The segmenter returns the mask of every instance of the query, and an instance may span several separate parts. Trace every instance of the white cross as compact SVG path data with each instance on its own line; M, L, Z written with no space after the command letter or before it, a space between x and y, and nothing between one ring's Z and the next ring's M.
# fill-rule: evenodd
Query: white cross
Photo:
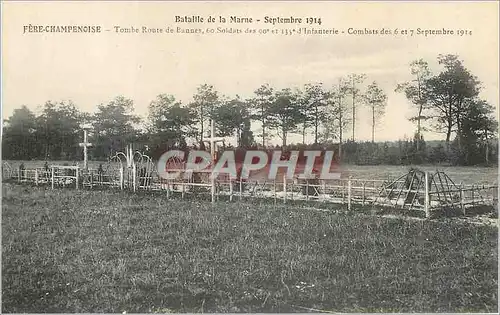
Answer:
M208 139L210 143L211 156L212 162L212 169L215 165L215 143L224 141L224 139L225 138L215 137L215 126L214 121L215 120L211 119L211 137ZM216 182L214 176L211 176L211 200L213 204L215 201Z
M127 167L131 168L133 166L134 162L134 154L132 144L128 145L127 146Z
M212 162L214 162L215 158L215 144L218 142L224 142L224 137L215 137L215 128L214 121L215 120L211 119L211 137L205 140L209 141L210 145L210 147Z
M88 158L87 154L88 150L88 147L92 146L92 143L89 143L87 139L87 129L84 129L84 142L80 143L79 144L80 147L83 147L84 155L84 169L87 170L88 168Z

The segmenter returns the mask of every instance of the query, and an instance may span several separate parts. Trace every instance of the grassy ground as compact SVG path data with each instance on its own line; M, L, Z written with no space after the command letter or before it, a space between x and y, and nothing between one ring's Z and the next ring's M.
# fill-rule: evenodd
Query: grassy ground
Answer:
M437 170L445 172L456 184L460 184L461 181L465 184L492 184L498 182L498 168L495 166L490 167L470 166L451 166L429 165L402 166L390 165L368 165L364 166L352 165L346 165L344 169L355 178L380 179L385 179L388 177L394 178L394 179L407 173L410 168L413 167L432 173Z
M449 221L419 221L340 213L336 214L260 203L220 203L213 207L207 202L169 200L157 195L132 195L128 193L95 191L53 190L4 184L2 204L2 291L3 312L261 312L308 312L312 309L346 312L497 312L497 228Z

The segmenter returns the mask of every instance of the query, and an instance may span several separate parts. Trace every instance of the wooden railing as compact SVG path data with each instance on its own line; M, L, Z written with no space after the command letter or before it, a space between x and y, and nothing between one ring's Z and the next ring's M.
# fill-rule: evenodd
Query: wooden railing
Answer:
M223 176L211 179L210 173L204 172L193 173L185 172L180 177L168 180L160 178L155 171L138 171L134 164L131 168L122 167L110 170L106 173L95 169L84 170L77 166L61 166L53 165L48 168L22 169L13 169L3 168L2 172L3 180L31 183L37 185L50 185L53 189L57 187L91 188L98 187L114 187L118 189L160 191L165 191L167 197L178 192L183 198L186 194L197 193L211 193L213 202L223 196L228 196L231 201L248 197L274 198L276 202L279 200L284 203L301 200L315 202L326 202L346 205L348 210L352 210L354 205L366 206L373 205L422 211L429 217L431 211L446 207L460 209L465 215L468 208L484 205L496 205L498 201L498 185L449 185L441 187L437 185L429 185L428 174L423 186L416 189L411 186L397 190L390 189L399 183L402 188L404 178L391 182L382 180L370 179L343 178L331 180L291 179L284 177L280 180L260 181L243 181Z

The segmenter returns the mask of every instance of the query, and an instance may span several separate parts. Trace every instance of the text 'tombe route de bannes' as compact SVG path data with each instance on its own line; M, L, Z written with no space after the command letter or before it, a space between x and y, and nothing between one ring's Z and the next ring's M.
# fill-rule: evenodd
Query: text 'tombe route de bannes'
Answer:
M40 33L86 33L90 34L111 33L119 36L126 35L136 35L185 34L204 35L225 34L229 35L240 34L250 34L275 36L282 35L286 36L323 35L346 36L417 36L421 37L440 36L470 36L474 33L470 29L450 28L444 26L440 28L426 28L425 26L414 28L408 28L403 25L399 27L370 27L359 25L355 25L343 27L325 27L328 21L321 17L315 16L265 16L261 17L223 16L207 16L193 15L189 16L175 15L170 18L170 23L163 25L115 25L108 27L97 25L35 25L29 24L23 26L23 34Z

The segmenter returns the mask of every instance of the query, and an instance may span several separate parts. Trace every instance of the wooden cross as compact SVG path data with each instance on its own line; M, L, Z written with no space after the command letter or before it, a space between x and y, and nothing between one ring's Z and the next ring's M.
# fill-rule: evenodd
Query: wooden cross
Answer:
M87 137L88 130L86 129L84 129L84 142L80 143L79 144L80 147L83 147L84 157L84 169L87 170L88 168L88 147L92 146L92 143L89 143Z
M126 151L127 163L127 167L130 168L133 166L134 162L134 156L132 144L128 145L127 146Z
M214 163L215 159L215 144L218 142L224 142L224 137L215 137L215 128L214 121L215 120L211 119L211 137L205 140L209 141L210 145L210 149L211 153L212 163Z
M210 143L211 157L212 161L212 169L215 165L215 158L216 160L215 151L215 143L218 142L223 142L224 138L217 137L216 139L215 134L215 127L214 120L212 119L210 120L211 126L211 137L208 139ZM213 205L215 202L216 183L215 176L211 176L211 199Z

